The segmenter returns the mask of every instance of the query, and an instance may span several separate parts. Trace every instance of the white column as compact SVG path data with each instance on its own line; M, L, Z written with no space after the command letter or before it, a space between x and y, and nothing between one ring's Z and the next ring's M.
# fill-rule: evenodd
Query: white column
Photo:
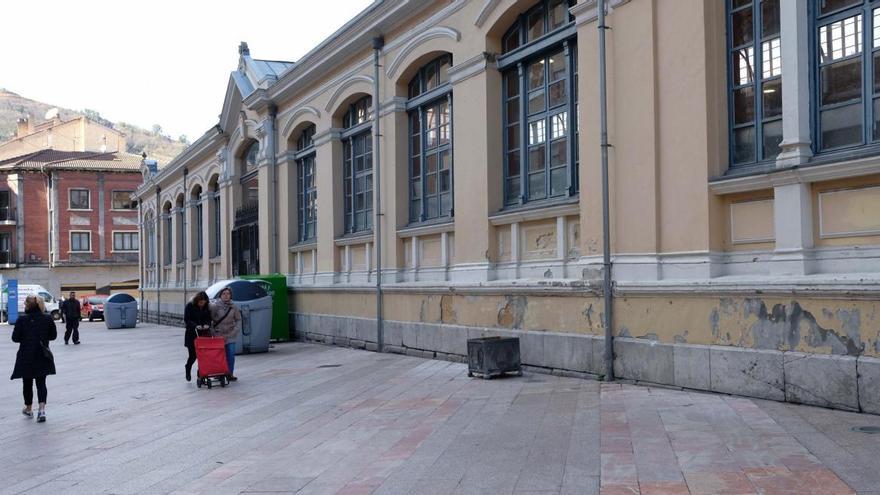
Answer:
M514 278L519 278L520 274L520 228L519 223L512 223L510 226L510 238L511 260L514 264Z
M371 270L372 270L372 243L369 242L365 244L365 266L368 278Z
M558 216L556 220L557 220L556 228L557 232L557 256L560 260L565 261L566 257L567 246L566 237L566 224L564 216Z
M441 232L441 266L448 269L449 265L448 246L449 242L448 232Z
M773 273L783 275L800 275L809 273L808 256L805 251L813 247L812 195L810 185L802 183L792 183L776 186L774 190L774 218L775 240L776 247L773 259Z
M411 238L411 252L412 268L414 275L418 270L420 265L419 254L419 236L415 236Z
M781 168L804 163L812 156L810 126L810 57L809 34L809 15L808 2L801 0L780 0L780 24L782 63L782 89L783 139L780 145L781 149L776 165ZM756 56L761 56L760 47L756 47Z

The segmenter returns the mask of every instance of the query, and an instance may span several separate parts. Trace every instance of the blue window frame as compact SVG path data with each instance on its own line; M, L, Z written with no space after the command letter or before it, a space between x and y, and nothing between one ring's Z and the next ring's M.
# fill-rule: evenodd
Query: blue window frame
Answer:
M409 97L407 108L409 114L410 198L410 222L419 222L453 215L452 121L452 94L448 74L452 62L451 55L444 55L423 66L409 84Z
M216 257L221 255L222 246L221 217L221 209L219 184L215 182L212 187L213 226L213 244L212 255Z
M194 240L195 247L194 260L201 260L203 256L203 230L204 226L203 221L203 204L200 197L194 201L196 201L194 208L195 225Z
M372 171L372 97L366 96L352 103L343 119L344 130L342 134L343 150L343 173L345 232L352 233L372 229L373 196Z
M297 167L297 202L298 224L298 242L308 241L316 238L317 209L316 200L317 192L315 178L315 149L313 140L316 130L315 124L311 124L303 130L297 141L297 150L295 156Z
M504 169L504 204L508 206L574 195L578 190L578 164L576 114L578 110L577 99L576 31L568 10L572 2L564 0L544 0L520 16L502 39L503 54L497 62L503 73Z
M165 266L171 265L172 261L172 217L170 207L170 205L166 207L162 216L164 229L164 246L163 261Z
M782 105L780 15L779 0L728 0L728 27L729 69L728 74L729 88L730 162L733 167L774 160L780 152L779 146L782 140Z
M873 0L814 0L813 9L814 28L812 32L814 40L815 115L814 113L816 152L822 152L867 145L880 141L880 2Z

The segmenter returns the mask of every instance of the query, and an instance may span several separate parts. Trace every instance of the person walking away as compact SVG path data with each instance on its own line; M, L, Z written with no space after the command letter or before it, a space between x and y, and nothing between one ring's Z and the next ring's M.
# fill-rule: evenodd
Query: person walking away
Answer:
M33 401L33 386L35 381L37 389L39 408L37 415L37 422L46 422L45 410L47 398L46 376L56 374L54 358L49 348L49 341L57 339L57 331L54 321L41 310L42 297L36 296L28 296L25 301L25 313L16 321L12 334L12 341L20 344L10 380L23 379L23 388L24 408L21 412L29 418L33 417L32 405Z
M211 313L209 305L209 298L205 292L201 291L196 294L190 302L186 305L184 314L185 330L184 344L188 351L188 357L185 367L185 377L187 381L191 381L191 373L192 367L196 360L195 345L195 339L198 335L200 331L209 330L211 323Z
M67 346L72 334L74 345L80 344L79 333L78 329L81 316L81 303L76 299L75 292L69 292L69 298L63 301L60 309L62 318L65 322L66 326L64 337L64 342Z
M242 320L240 312L235 306L232 301L232 291L230 287L226 287L220 291L219 298L211 303L210 308L213 327L213 333L215 337L221 337L225 338L225 345L228 367L229 376L228 377L230 381L236 381L237 379L234 374L235 348L235 342L237 337L241 330L241 324Z

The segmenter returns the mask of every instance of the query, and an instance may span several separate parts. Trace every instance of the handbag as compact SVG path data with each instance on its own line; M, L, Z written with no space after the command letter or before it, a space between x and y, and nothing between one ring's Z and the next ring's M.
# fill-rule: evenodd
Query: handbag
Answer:
M54 364L54 356L47 344L40 340L40 344L43 352L44 359L45 358Z

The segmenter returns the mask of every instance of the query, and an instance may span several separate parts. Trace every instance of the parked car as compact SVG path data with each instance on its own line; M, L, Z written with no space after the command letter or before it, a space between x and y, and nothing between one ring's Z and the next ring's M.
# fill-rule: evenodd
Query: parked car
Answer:
M104 305L109 297L107 296L91 295L93 296L86 296L81 299L81 314L83 318L88 318L89 321L93 321L97 318L104 320Z

